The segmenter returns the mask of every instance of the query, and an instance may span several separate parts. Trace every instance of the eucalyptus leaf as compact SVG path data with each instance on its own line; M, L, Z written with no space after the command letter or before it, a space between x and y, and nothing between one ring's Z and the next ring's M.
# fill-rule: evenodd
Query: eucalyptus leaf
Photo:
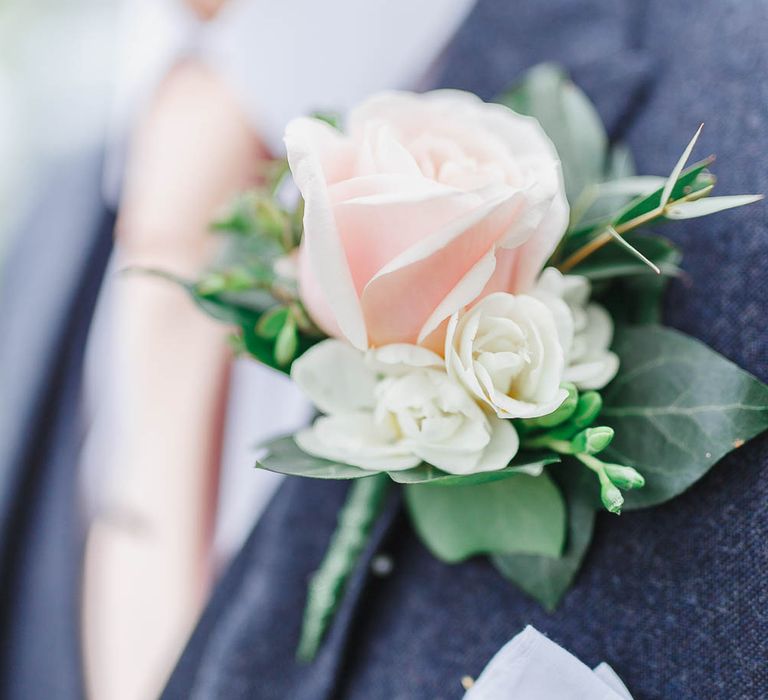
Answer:
M607 157L608 141L602 122L590 100L567 76L560 68L552 64L541 64L529 70L518 85L496 99L519 113L535 117L554 144L560 158L568 201L573 205L587 186L602 181Z
M296 444L292 436L285 436L270 441L261 445L267 452L258 460L256 467L287 475L326 479L354 479L372 476L372 472L348 465L318 458L303 452Z
M595 515L595 480L591 474L571 462L553 471L564 495L568 514L567 538L562 556L558 557L517 554L497 554L492 556L492 563L502 574L549 610L553 611L574 579L592 539Z
M416 531L427 548L438 558L446 562L458 562L477 554L488 553L525 553L557 556L561 553L565 535L566 515L563 500L558 489L547 474L536 477L520 474L503 480L465 486L440 487L429 483L405 485L406 504Z
M613 442L603 454L605 459L636 467L646 478L646 487L626 494L625 509L643 508L664 502L678 495L694 483L725 455L768 428L768 387L752 376L698 341L671 329L651 325L619 328L613 345L621 360L620 372L603 392L604 405L600 421L614 428L616 434Z
M389 475L393 481L404 484L420 484L427 483L443 486L470 485L484 483L508 478L521 473L533 476L538 476L546 465L559 462L560 458L554 454L539 452L519 452L510 464L505 469L464 476L460 476L449 474L431 465L424 463L412 469L390 472Z

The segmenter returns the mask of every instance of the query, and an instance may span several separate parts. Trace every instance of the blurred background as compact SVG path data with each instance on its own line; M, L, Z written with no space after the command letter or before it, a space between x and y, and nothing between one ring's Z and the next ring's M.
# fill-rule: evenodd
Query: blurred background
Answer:
M37 178L47 163L64 155L103 142L114 73L118 0L0 0L0 262L6 250L10 233L39 185Z

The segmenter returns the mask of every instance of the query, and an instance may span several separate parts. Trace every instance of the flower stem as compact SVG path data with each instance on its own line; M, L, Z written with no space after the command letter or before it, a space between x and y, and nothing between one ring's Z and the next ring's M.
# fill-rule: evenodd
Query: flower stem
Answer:
M581 248L577 250L562 263L557 268L564 273L572 269L590 255L598 250L611 241L615 237L607 230L594 238ZM613 228L616 234L621 235L644 224L654 220L664 213L665 208L658 207L639 216Z
M692 201L703 198L711 192L713 184L672 201L668 202L663 206L657 207L617 226L611 228L613 232L606 230L591 240L581 248L578 249L563 262L557 266L560 271L564 273L569 271L585 259L615 238L615 234L621 235L650 222L664 215L671 206L687 201Z
M530 438L523 441L523 447L533 449L548 448L560 454L573 454L573 450L570 441L552 438L548 433L543 435Z
M624 504L624 498L621 492L611 480L606 472L606 465L600 460L593 456L583 453L579 453L574 456L597 474L601 488L601 499L606 509L610 512L616 514L620 514L622 505Z

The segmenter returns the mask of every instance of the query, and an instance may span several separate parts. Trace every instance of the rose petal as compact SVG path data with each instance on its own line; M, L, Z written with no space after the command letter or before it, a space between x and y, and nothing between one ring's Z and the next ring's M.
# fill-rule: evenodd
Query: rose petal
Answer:
M388 373L407 371L412 368L442 368L444 364L444 359L437 354L423 347L409 344L390 344L369 351L366 360L373 369Z
M426 239L437 234L481 206L481 200L477 195L459 192L440 186L425 187L421 185L409 192L410 180L405 179L399 192L392 191L353 197L334 205L334 217L358 294L362 296L365 287L382 269ZM343 188L337 186L332 195L337 197L355 190L345 184ZM372 178L367 178L365 183L358 183L361 187L373 185ZM387 187L394 184L390 178Z
M617 374L621 362L615 353L607 351L598 358L591 361L573 364L565 369L564 379L573 383L581 390L598 390L604 388Z
M489 430L488 441L483 449L472 452L467 452L459 449L441 445L418 445L413 448L426 462L448 473L456 475L462 475L499 470L505 468L513 458L519 449L519 439L516 431L509 421L491 417L486 424Z
M491 428L491 439L482 456L476 471L493 471L506 468L519 450L519 437L514 427L510 421L492 416L488 418Z
M418 165L411 154L397 139L391 126L384 121L372 119L363 124L363 134L359 144L356 165L356 172L360 175L365 175L381 173L389 173L403 175L420 176L421 172Z
M366 285L361 299L372 345L381 345L397 342L416 343L423 326L447 295L459 284L469 268L478 262L514 224L521 202L520 192L511 192L491 200L449 225L446 229L411 247L386 266Z
M339 340L329 339L315 345L294 361L291 370L291 377L320 411L330 414L341 413L373 407L376 378L375 372L367 366L362 352Z
M317 120L297 119L288 124L285 135L285 141L289 163L295 181L305 200L303 242L312 272L342 332L354 346L364 350L367 346L367 335L361 306L333 215L327 189L329 183L344 171L343 161L348 157L346 141L331 127Z
M298 432L294 437L297 444L303 451L314 456L373 471L397 471L412 468L421 463L421 459L408 451L401 441L393 442L381 438L371 414L365 412L319 417L313 426Z
M417 341L421 343L447 318L476 299L480 295L494 271L496 262L496 250L493 248L470 269L453 289L443 299L429 317L420 330Z
M586 309L587 321L586 326L582 334L587 350L587 358L592 358L600 354L611 345L613 337L613 320L605 308L598 304L589 304Z

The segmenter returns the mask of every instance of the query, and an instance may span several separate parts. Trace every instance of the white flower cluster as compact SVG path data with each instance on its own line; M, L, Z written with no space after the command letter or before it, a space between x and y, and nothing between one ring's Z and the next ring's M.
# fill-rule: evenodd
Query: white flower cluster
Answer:
M445 358L423 347L397 343L363 352L340 340L330 339L315 345L293 364L292 377L324 415L295 436L299 448L312 455L374 471L405 470L426 462L449 473L460 475L504 469L519 450L519 439L510 419L540 417L556 410L568 394L560 385L569 380L582 389L600 389L612 379L618 368L618 358L609 350L613 328L611 318L601 306L587 303L590 291L587 279L563 275L551 268L545 270L530 295L491 294L466 311L452 315L446 330Z

